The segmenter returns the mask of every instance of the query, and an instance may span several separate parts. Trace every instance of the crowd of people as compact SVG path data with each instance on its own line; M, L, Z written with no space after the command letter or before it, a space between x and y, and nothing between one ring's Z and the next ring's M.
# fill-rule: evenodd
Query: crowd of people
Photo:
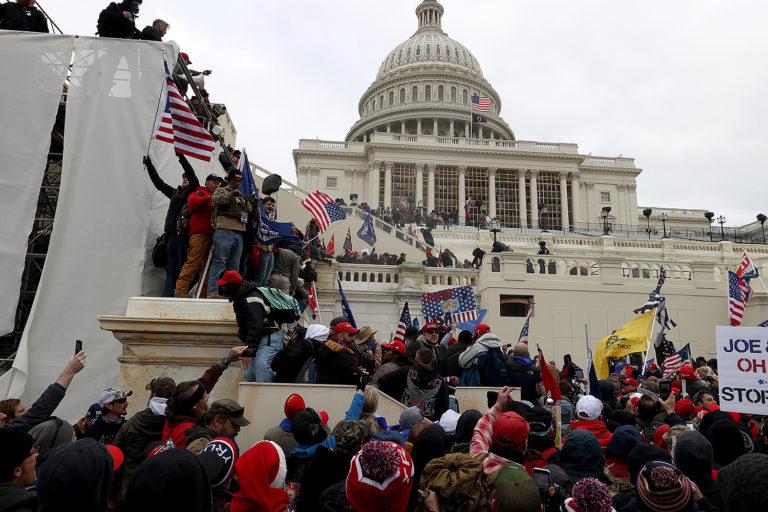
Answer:
M408 328L402 341L380 343L371 328L356 329L342 316L328 325L294 326L288 345L270 357L278 382L302 381L355 386L345 418L332 426L322 403L307 403L299 393L286 399L281 421L265 432L262 440L249 447L238 447L237 434L250 424L243 406L233 399L207 400L225 369L243 359L246 373L257 363L248 353L254 338L241 332L242 346L234 347L196 380L177 382L161 374L145 385L151 396L144 408L125 420L132 391L113 387L98 393L97 400L75 425L53 415L73 378L85 368L86 353L73 355L61 375L30 408L15 398L0 402L0 512L41 510L216 511L572 511L581 512L764 511L768 505L768 424L763 417L719 410L716 360L697 359L667 379L662 378L663 365L641 369L615 360L609 377L588 393L582 371L567 354L561 367L531 357L525 344L508 345L483 323L473 332L427 323L422 330ZM467 375L499 390L488 394L487 410L464 409L455 388L468 380ZM254 321L237 303L248 283L238 281L234 273L225 275L222 293L233 297L238 321ZM394 397L406 406L397 418L377 414L380 393ZM542 384L545 371L558 381L559 400Z

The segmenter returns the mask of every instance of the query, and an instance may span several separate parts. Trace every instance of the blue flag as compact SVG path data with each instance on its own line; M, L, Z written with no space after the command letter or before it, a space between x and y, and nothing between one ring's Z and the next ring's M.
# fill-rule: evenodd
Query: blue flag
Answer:
M480 308L478 310L478 319L465 322L458 323L457 326L460 329L469 331L473 333L477 327L483 320L485 315L487 314L488 310Z
M259 193L255 183L245 150L243 150L241 159L239 162L239 169L242 174L242 179L239 190L245 197L251 198L258 197Z
M654 358L649 358L651 359L648 359L644 367L642 372L643 374L647 371L651 364L652 364L656 361L655 360Z
M357 236L369 245L374 246L377 240L372 219L372 215L369 213L367 217L358 231Z
M342 307L342 312L344 317L345 316L353 327L357 328L355 320L348 302L346 298L342 288L341 281L337 278Z
M412 326L417 329L419 329L419 322L417 317L413 317L412 320Z

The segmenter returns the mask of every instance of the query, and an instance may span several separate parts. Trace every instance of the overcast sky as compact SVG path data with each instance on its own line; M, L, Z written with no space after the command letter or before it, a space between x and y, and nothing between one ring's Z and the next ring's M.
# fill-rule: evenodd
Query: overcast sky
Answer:
M753 222L758 212L768 213L763 156L768 140L768 67L766 63L768 3L760 0L590 1L444 0L443 30L471 50L502 100L502 115L520 140L577 143L582 154L634 157L643 172L638 178L638 201L641 206L705 208L726 216L728 226ZM238 131L238 146L246 146L252 161L295 182L292 152L301 137L341 141L357 118L358 99L374 79L384 56L417 29L416 0L339 0L279 2L253 1L145 0L140 13L140 28L159 17L172 24L165 40L176 40L190 56L195 70L213 69L205 83L213 101L226 103ZM65 33L92 35L105 0L45 0L42 5Z

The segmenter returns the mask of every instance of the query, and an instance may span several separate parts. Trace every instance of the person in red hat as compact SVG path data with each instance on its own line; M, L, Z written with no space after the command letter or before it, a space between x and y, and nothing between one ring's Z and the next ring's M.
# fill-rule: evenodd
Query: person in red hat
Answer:
M382 351L382 364L372 377L372 383L376 384L380 378L387 374L407 365L408 363L405 356L406 352L406 348L402 341L394 340L393 342L381 345Z
M285 453L290 453L298 444L291 431L291 423L293 419L299 412L304 410L306 406L304 399L298 394L294 393L287 398L284 404L284 411L285 417L280 424L269 429L264 436L264 440L271 441L275 443L281 447Z
M418 350L424 348L428 348L433 352L436 363L436 369L440 375L445 375L445 369L441 366L444 359L440 345L440 329L437 323L433 322L428 322L423 327L421 336L407 346L406 357L409 363L413 365L416 365L415 357Z
M708 388L700 381L697 373L691 365L687 364L687 365L682 366L678 373L681 383L685 381L685 394L690 398L694 396L701 391L708 391Z
M353 348L355 336L360 331L348 322L341 322L335 326L332 339L326 341L318 350L316 360L318 370L317 377L317 382L323 384L357 384L365 374L359 352Z
M265 310L266 299L255 284L244 280L238 272L230 270L225 272L216 283L222 295L228 298L232 303L238 326L238 337L248 348L247 354L251 360L251 364L243 373L244 380L251 382L272 382L276 374L270 367L272 361L284 346L285 340L279 325Z

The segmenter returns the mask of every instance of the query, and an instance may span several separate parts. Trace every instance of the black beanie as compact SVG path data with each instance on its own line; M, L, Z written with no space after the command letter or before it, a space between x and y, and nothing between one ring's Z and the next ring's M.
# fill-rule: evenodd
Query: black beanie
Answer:
M4 483L10 480L12 471L17 467L21 465L29 455L34 443L32 436L18 427L5 426L0 429L0 444L3 448L0 458L0 483Z
M463 344L468 345L472 343L473 335L470 331L464 330L463 330L459 333L458 338L458 342Z
M327 437L327 433L322 425L322 420L319 414L313 408L306 408L296 414L291 423L291 433L299 445L314 445L323 442Z

